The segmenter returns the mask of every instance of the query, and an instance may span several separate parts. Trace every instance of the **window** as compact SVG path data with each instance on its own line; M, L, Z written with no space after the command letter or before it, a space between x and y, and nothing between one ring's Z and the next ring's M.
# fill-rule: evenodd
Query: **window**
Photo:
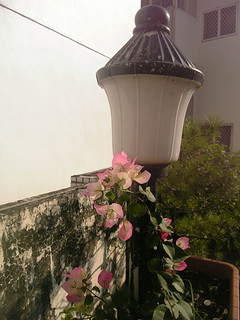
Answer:
M204 34L203 38L206 39L216 38L218 35L218 10L216 10L204 14Z
M222 36L235 33L236 31L236 5L234 5L229 7L223 8L220 11L220 36Z
M177 3L177 7L183 10L191 15L196 17L197 11L197 1L195 0L178 0Z
M224 145L226 146L226 150L230 152L231 148L232 129L232 125L224 125L220 127L220 134L219 143Z
M165 8L173 5L173 0L141 0L141 7L149 5L159 5L165 7Z
M232 6L225 7L218 9L217 9L204 13L203 26L203 40L205 40L217 38L223 36L234 34L236 33L237 21L237 9L236 5L230 5Z

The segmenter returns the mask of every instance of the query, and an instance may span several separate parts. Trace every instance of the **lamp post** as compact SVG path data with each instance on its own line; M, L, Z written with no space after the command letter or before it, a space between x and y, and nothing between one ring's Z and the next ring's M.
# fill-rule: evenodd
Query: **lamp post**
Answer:
M110 105L112 121L113 154L123 151L131 158L137 157L138 163L144 165L166 165L178 159L184 120L188 104L194 92L203 83L203 75L201 71L197 70L190 60L185 57L173 43L169 36L170 31L168 26L170 17L166 9L160 6L150 5L141 8L137 13L135 19L136 26L133 32L133 36L104 67L97 71L97 82L106 92Z
M147 170L151 172L150 186L154 189L157 177L164 175L165 168L172 162L177 160L179 156L183 125L188 104L193 94L203 83L203 74L193 64L175 45L171 40L169 27L170 17L166 9L157 5L148 5L141 8L137 13L135 19L136 26L133 32L133 36L113 57L106 65L97 72L97 82L106 92L110 106L112 122L113 154L123 151L132 159L137 157L137 163L144 165Z

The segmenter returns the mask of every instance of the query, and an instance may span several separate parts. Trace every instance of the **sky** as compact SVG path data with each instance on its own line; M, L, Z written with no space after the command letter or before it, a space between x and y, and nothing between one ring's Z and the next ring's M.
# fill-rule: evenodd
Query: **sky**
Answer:
M108 59L5 9L0 6L0 112L0 204L6 203L49 192L70 186L70 176L111 166L112 151L111 140L111 119L109 105L104 91L96 83L96 72L107 63ZM132 36L135 14L140 8L140 0L94 0L90 1L74 0L0 0L1 3L106 55L112 57Z

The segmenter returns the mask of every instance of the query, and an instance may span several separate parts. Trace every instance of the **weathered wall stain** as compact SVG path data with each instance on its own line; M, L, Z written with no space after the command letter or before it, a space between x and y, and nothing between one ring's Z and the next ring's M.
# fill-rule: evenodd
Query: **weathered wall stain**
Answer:
M77 266L86 267L92 274L92 280L95 281L101 267L109 270L113 269L115 273L116 285L119 286L124 280L125 248L123 243L118 241L115 233L107 234L108 242L105 235L102 231L103 220L93 212L92 205L89 200L79 195L79 187L66 189L7 205L0 206L0 302L0 320L45 320L59 319L58 314L67 304L64 290L59 287L63 280L62 274Z

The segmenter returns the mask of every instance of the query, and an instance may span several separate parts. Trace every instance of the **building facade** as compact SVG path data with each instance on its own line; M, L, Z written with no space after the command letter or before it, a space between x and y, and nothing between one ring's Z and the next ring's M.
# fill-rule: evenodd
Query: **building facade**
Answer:
M222 129L222 137L223 141L232 152L240 151L240 61L239 54L240 50L239 17L239 11L240 1L230 0L142 0L141 5L155 4L164 6L169 11L171 18L171 36L176 45L184 52L205 75L205 81L203 87L195 94L193 99L188 108L188 114L203 122L210 115L214 115L219 117L223 124Z

